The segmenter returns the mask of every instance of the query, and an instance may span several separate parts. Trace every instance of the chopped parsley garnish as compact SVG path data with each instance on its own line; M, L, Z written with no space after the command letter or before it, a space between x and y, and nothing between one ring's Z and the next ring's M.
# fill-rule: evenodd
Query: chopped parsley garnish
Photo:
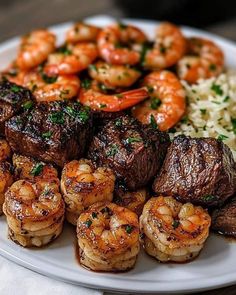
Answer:
M26 110L28 110L32 108L33 104L33 102L31 101L27 101L23 103L22 107Z
M153 115L151 113L150 119L150 123L152 128L157 129L158 127L158 125Z
M69 106L66 106L65 110L67 114L68 114L74 118L76 118L78 114L76 110L73 108Z
M230 98L229 96L226 96L223 101L223 102L227 102Z
M202 196L202 199L207 202L210 202L216 200L216 197L213 195L209 195L211 194Z
M105 104L101 104L100 103L99 108L103 109L101 108L106 108L108 106Z
M102 91L106 93L108 91L112 89L108 87L104 84L102 83L99 83L98 86Z
M72 107L68 106L65 108L65 112L69 115L74 118L78 118L82 123L84 123L88 120L89 116L89 114L88 110L76 110Z
M109 149L106 153L106 154L108 157L112 157L116 155L118 151L118 148L116 144L112 144L109 148Z
M209 69L211 71L215 71L216 69L216 65L214 64L210 64Z
M221 102L216 101L212 101L212 103L220 105L218 104L221 104Z
M206 113L206 109L200 109L201 114L205 115Z
M14 86L11 86L10 90L16 93L20 91L22 89L18 86L16 85L12 85Z
M109 215L110 216L114 215L113 214L113 211L108 207L107 206L103 208L100 212L104 214L105 213Z
M82 88L87 89L89 89L91 86L91 80L89 79L84 79L81 83Z
M61 53L65 55L71 55L72 53L73 52L69 49L68 48L66 45L65 46L61 46L63 47L58 48L57 52Z
M218 140L223 141L228 138L228 136L221 134L217 137Z
M121 127L122 125L122 120L123 119L119 118L114 121L116 122L114 122L116 127Z
M121 98L123 98L123 95L121 94L117 94L116 97Z
M133 230L133 226L131 225L126 225L125 229L128 234L132 234L131 233Z
M50 139L52 135L52 131L47 131L49 132L42 133L42 137L45 138L49 139L49 137Z
M222 94L223 96L223 91L220 85L214 84L212 84L211 90L213 90L216 94L221 96Z
M150 42L146 42L144 43L143 43L140 55L140 61L141 65L143 65L145 61L145 57L149 49L150 50L152 48L152 44Z
M81 122L84 123L89 119L89 114L88 110L82 110L84 111L79 111L78 114L78 116Z
M129 137L124 141L128 144L130 144L136 142L141 142L142 140L142 138L134 137Z
M233 131L235 135L236 133L236 118L232 118L231 116L231 122L233 127Z
M37 176L42 172L44 165L43 163L36 163L30 173L31 175L36 176Z
M178 228L178 227L180 224L181 223L177 220L174 220L172 224L172 225L174 229Z
M181 119L181 123L186 124L188 122L188 118L189 117L185 116Z
M96 212L92 212L92 217L93 219L97 218L98 213Z
M148 85L147 87L148 91L150 94L154 92L154 87Z
M84 223L88 229L92 224L92 221L89 219L87 219Z
M123 23L118 23L120 29L123 30L127 28L127 25Z
M96 66L97 65L91 64L90 63L89 68L90 70L95 71L97 72L98 70Z
M176 128L173 127L169 129L168 132L171 133L175 133L177 131Z
M53 123L60 124L64 124L65 121L63 112L61 111L57 111L59 112L56 112L49 114L49 120Z
M57 80L57 76L49 76L44 73L41 73L41 76L45 83L46 81L47 84L51 84L56 82Z
M151 99L151 108L155 110L161 105L161 100L159 98L153 97Z

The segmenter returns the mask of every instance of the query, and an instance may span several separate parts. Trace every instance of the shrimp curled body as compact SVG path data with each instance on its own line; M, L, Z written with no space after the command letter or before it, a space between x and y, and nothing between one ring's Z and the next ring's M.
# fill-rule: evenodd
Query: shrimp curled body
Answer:
M157 28L155 41L153 49L147 50L144 59L144 67L149 69L158 70L167 68L176 64L180 58L184 55L186 48L186 42L185 38L179 28L174 25L170 23L163 23Z
M50 32L46 30L36 30L27 35L22 38L20 49L17 57L16 62L19 68L23 70L27 70L37 66L46 60L49 54L54 51L55 47L55 43L56 39L55 35Z
M173 197L166 197L160 196L155 198L151 198L145 205L140 220L140 225L141 231L144 235L143 243L145 249L148 254L163 262L169 261L184 262L194 259L199 253L203 247L206 240L209 234L209 228L211 223L211 219L208 213L201 207L194 206L190 203L182 204L174 199Z
M133 108L133 115L140 121L145 124L148 124L155 120L160 130L163 131L167 130L176 124L180 120L184 113L186 108L185 97L185 92L183 87L177 77L172 72L166 71L156 71L151 73L144 78L144 85L148 87L150 92L151 98L138 105Z
M98 34L99 33L101 29L95 26L94 26L79 22L79 23L74 24L74 26L69 29L66 33L66 42L75 44L79 42L95 42Z
M136 51L131 45L137 44L141 44L147 41L146 35L139 29L133 26L127 25L129 26L116 24L116 25L109 26L103 29L99 34L97 39L99 52L101 57L107 62L112 64L127 65L133 65L137 64L140 60L140 52Z
M139 242L139 233L138 218L136 214L127 209L112 203L96 203L80 215L77 225L77 233L80 255L80 260L81 264L93 270L100 271L122 271L127 270L133 267L140 249Z
M64 202L59 192L58 182L56 179L48 180L43 179L35 183L25 180L19 180L12 184L12 185L5 194L5 201L3 206L3 210L7 218L9 237L15 242L24 247L31 247L33 246L40 247L47 244L56 238L61 233L63 224L64 214Z
M106 201L112 201L115 179L113 172L108 168L100 167L96 169L95 168L90 160L80 159L79 161L75 160L70 162L65 165L62 172L61 185L61 189L63 193L66 205L67 205L66 212L66 218L71 224L76 225L79 215L87 208L91 205L97 202Z
M207 79L219 75L223 71L224 63L224 55L221 49L212 41L201 38L195 38L188 38L188 48L187 55L182 58L178 63L177 68L178 74L181 79L185 80L190 83L195 83L198 79L202 78L203 79Z

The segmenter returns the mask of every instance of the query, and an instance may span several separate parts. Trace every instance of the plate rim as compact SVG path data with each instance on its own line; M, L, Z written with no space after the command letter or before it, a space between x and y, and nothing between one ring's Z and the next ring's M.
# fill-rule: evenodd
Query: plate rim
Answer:
M18 264L43 275L65 282L76 285L79 285L95 289L108 290L117 292L142 293L181 293L183 292L188 293L209 290L236 284L236 268L234 272L215 277L203 279L196 284L188 280L183 287L182 281L178 283L176 281L172 284L167 283L140 281L134 286L133 281L125 281L125 287L122 287L122 280L124 283L124 278L110 277L104 278L104 273L92 277L90 271L86 276L80 273L77 278L72 276L77 274L72 270L64 269L60 272L56 266L51 265L46 269L40 268L41 262L36 260L38 259L32 255L22 252L19 256L11 243L3 241L0 247L0 255ZM212 38L217 42L231 47L236 53L236 43L214 34L201 30L184 26L180 27L187 33L195 34ZM5 51L17 46L19 42L20 36L17 36L0 43L0 54ZM121 21L127 23L131 23L151 25L156 25L160 22L153 20L147 20L127 18L121 18ZM114 21L115 19L105 15L96 15L84 19L87 22L94 22L106 18ZM72 24L72 22L65 22L47 27L53 31L57 31L65 27L66 28ZM113 286L117 283L118 281L118 286ZM0 221L2 223L2 217ZM147 289L147 284L149 285Z

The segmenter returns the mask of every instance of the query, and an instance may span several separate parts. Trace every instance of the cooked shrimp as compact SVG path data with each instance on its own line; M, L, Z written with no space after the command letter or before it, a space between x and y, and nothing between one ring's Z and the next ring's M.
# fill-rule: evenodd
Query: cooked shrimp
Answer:
M62 172L61 185L61 190L64 196L64 199L67 206L66 209L66 217L68 221L74 225L76 225L77 220L82 211L87 208L91 205L97 202L104 201L112 201L115 179L114 173L109 168L101 167L95 168L90 160L84 159L78 160L80 161L74 160L65 165Z
M106 94L102 92L97 85L98 84L93 82L88 89L86 88L81 88L78 99L81 104L88 106L93 110L96 110L108 112L115 112L123 110L129 108L142 101L149 96L148 90L145 87L137 89L131 90L116 94Z
M187 56L185 56L179 61L177 66L178 74L181 79L185 80L190 83L194 83L201 78L205 79L213 77L219 75L223 71L224 63L224 55L221 49L212 41L201 38L193 38L188 38L188 49Z
M147 41L146 35L139 29L133 26L120 24L114 24L116 25L109 26L103 29L99 34L97 39L99 52L101 57L107 62L112 64L127 65L133 65L137 64L140 60L141 54L137 51L131 47L136 44L141 44Z
M67 75L53 76L53 77L45 75L45 73L38 70L34 70L26 72L21 72L18 77L18 84L28 88L32 91L35 97L38 102L48 101L67 100L72 99L77 96L80 88L80 82L79 78L75 75Z
M133 108L133 115L140 121L145 124L155 122L161 131L167 130L176 124L180 120L183 115L185 111L186 106L185 97L185 92L183 87L177 77L172 72L166 71L157 71L151 73L144 78L144 85L148 87L150 92L151 98L138 105Z
M5 193L10 185L13 183L13 176L11 170L11 166L8 162L4 161L1 161L0 164L0 216L2 213L2 208L5 198Z
M74 24L66 33L66 42L69 43L88 42L95 42L98 34L99 33L101 29L95 26L79 22L79 23Z
M100 271L122 271L127 270L133 267L140 249L139 242L139 228L137 215L133 212L127 209L112 203L107 202L105 203L98 203L94 204L87 210L80 215L77 225L77 233L80 255L80 263L85 266L93 270Z
M3 206L3 210L7 218L9 237L15 242L25 247L31 247L33 246L40 247L47 244L56 238L61 233L63 224L64 214L64 203L58 188L57 182L53 181L45 181L45 180L34 183L24 180L18 180L9 188L5 195L5 201Z
M11 157L11 149L8 143L5 139L0 138L0 162L8 159Z
M112 88L112 87L116 88L117 87L129 87L133 85L138 79L141 75L141 72L131 67L123 65L114 65L108 64L105 62L100 61L95 64L89 67L89 74L92 78L108 87Z
M36 182L40 180L46 180L57 179L58 177L58 173L56 169L50 164L36 161L35 159L25 156L17 154L13 154L12 161L13 162L15 178L18 179L30 180L31 181Z
M159 69L163 69L167 68L176 64L180 58L182 58L185 52L186 48L186 41L180 29L174 25L170 23L165 22L158 27L156 32L156 36L155 40L154 47L146 52L143 63L144 67L155 70Z
M148 254L163 262L169 261L184 262L194 259L201 251L209 234L209 228L211 223L211 219L207 211L200 207L195 206L190 203L182 204L174 199L173 197L166 197L160 196L155 198L151 198L145 205L140 220L141 231L144 235L143 243L145 249Z
M97 58L98 54L97 46L93 43L79 43L75 45L68 44L66 48L61 52L56 52L49 55L48 60L46 64L44 69L45 73L51 76L57 75L74 74L79 72L85 69Z
M139 190L132 192L127 192L120 196L116 195L114 198L114 203L115 203L120 206L124 207L134 212L139 216L142 214L142 211L145 203L147 199L147 190L145 189L139 189Z
M54 34L46 30L36 30L23 37L22 37L20 49L17 57L16 62L19 68L23 70L26 70L34 67L37 66L46 60L49 54L54 51L56 38Z

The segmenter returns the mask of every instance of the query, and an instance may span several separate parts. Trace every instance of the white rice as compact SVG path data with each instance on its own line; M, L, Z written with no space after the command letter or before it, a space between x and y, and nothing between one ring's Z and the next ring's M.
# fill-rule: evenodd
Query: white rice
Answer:
M220 75L220 76L206 80L199 80L197 84L189 85L184 81L181 81L186 91L187 97L187 110L186 115L176 127L176 131L174 135L184 134L193 137L212 137L220 139L231 148L235 161L236 159L236 72L228 71L229 72Z

